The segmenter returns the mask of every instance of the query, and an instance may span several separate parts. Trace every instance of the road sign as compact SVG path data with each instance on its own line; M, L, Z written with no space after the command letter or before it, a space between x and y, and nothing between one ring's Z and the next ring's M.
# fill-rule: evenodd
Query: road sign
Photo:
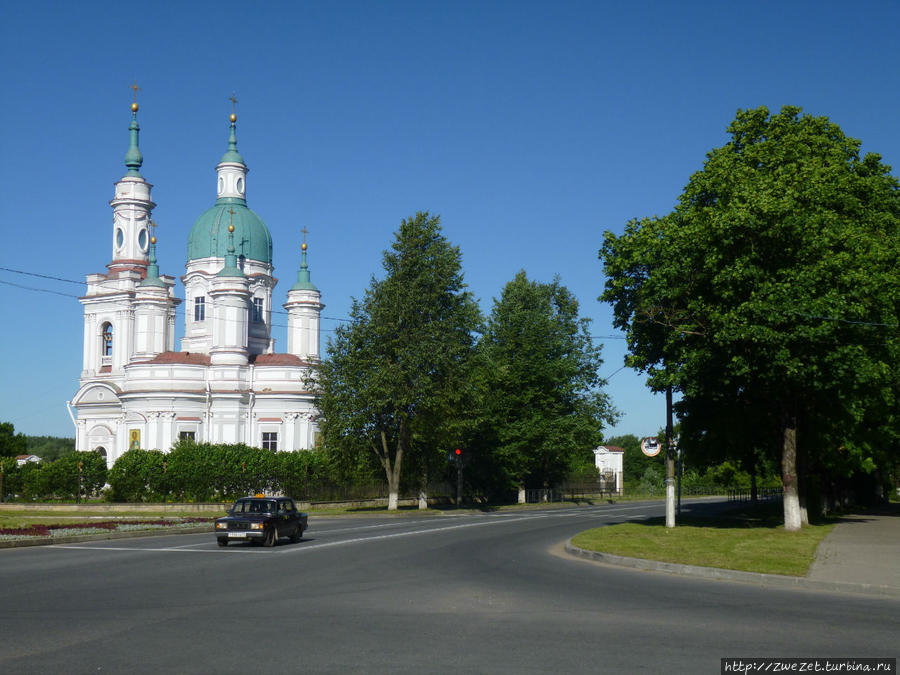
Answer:
M661 446L657 438L653 437L648 437L641 440L641 450L646 456L653 457L659 454Z

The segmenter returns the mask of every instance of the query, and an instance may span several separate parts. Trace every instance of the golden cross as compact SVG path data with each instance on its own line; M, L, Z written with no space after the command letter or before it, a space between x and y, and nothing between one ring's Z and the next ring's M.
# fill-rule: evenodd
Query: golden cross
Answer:
M229 99L232 103L232 113L235 113L236 104L238 101L236 97L236 93L234 91Z
M155 220L150 220L151 233L155 238L155 232L158 225Z
M308 233L308 231L305 226L304 226L301 231L303 234L303 242L305 245L306 241L306 236Z
M135 103L137 103L137 92L142 89L140 88L139 88L135 80L133 84L128 87L133 90L134 102Z

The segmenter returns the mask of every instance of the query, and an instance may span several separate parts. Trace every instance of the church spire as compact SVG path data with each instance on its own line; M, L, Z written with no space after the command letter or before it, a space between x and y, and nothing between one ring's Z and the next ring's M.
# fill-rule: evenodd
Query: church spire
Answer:
M237 100L234 94L229 98L232 102L233 110L230 116L230 132L227 149L217 167L218 180L217 203L233 203L246 204L246 176L248 170L243 158L237 149L236 134L236 115L234 108Z
M138 144L139 126L137 122L137 112L139 108L136 98L139 89L135 83L130 87L134 93L134 99L131 105L132 119L129 127L130 137L130 145L125 157L127 172L115 185L115 194L110 203L113 209L113 252L111 261L107 267L111 272L136 271L143 277L147 271L150 233L149 228L151 211L155 207L150 194L152 186L145 180L140 171L143 160Z
M237 265L237 261L236 250L234 244L234 235L235 227L231 222L227 228L228 234L228 247L224 259L224 268L218 272L217 277L245 277L244 273ZM233 208L228 210L233 219L234 212Z
M134 100L131 105L132 115L132 120L129 126L130 141L129 148L125 156L125 164L128 169L126 176L141 177L140 170L143 160L139 147L139 133L140 129L137 119L137 114L139 107L137 100L137 93L140 89L135 82L130 88L134 91Z
M305 240L307 232L305 226L302 231L305 239L301 245L301 264L298 273L298 281L288 290L317 290L316 286L311 282L309 269L307 263L307 244Z
M311 281L307 261L306 227L302 229L304 240L301 246L301 263L297 281L287 293L287 301L283 306L288 314L288 340L287 353L294 354L307 363L319 360L319 333L320 313L324 306L321 302L321 294Z
M150 244L149 249L149 264L147 270L147 277L141 282L140 286L144 287L149 286L165 287L167 285L160 279L156 253L156 247L157 239L154 233L149 240ZM156 222L151 220L149 225L154 231L157 226Z

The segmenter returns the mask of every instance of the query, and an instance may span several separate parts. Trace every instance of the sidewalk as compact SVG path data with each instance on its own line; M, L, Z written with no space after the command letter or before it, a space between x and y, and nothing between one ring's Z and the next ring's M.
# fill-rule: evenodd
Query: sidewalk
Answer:
M886 587L900 590L900 505L893 504L884 509L868 514L845 516L819 546L816 558L807 575L808 580L869 585L875 587Z
M872 513L844 516L819 546L816 558L805 577L797 577L737 571L630 558L580 549L567 542L565 550L572 555L614 565L700 578L746 583L775 588L790 588L820 591L864 594L886 598L900 598L900 505L892 504Z

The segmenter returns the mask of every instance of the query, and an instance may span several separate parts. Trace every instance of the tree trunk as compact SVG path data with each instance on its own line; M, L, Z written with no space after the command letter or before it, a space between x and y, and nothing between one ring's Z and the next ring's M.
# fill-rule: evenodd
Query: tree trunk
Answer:
M808 506L808 488L809 472L802 455L798 450L797 455L798 498L800 510L800 519L802 525L809 525Z
M519 485L518 490L518 498L517 503L521 504L525 504L526 502L525 488L524 485Z
M784 413L783 421L782 477L783 481L783 493L784 527L786 531L799 531L801 527L801 515L798 490L796 434L796 416Z
M399 499L399 493L400 471L404 447L403 430L403 424L401 424L401 432L398 439L396 453L392 463L389 444L385 432L381 431L381 438L383 454L382 461L386 474L388 486L388 511L394 511L398 509Z
M428 475L427 467L422 470L419 481L420 485L418 493L418 510L426 510L428 507L427 497Z

